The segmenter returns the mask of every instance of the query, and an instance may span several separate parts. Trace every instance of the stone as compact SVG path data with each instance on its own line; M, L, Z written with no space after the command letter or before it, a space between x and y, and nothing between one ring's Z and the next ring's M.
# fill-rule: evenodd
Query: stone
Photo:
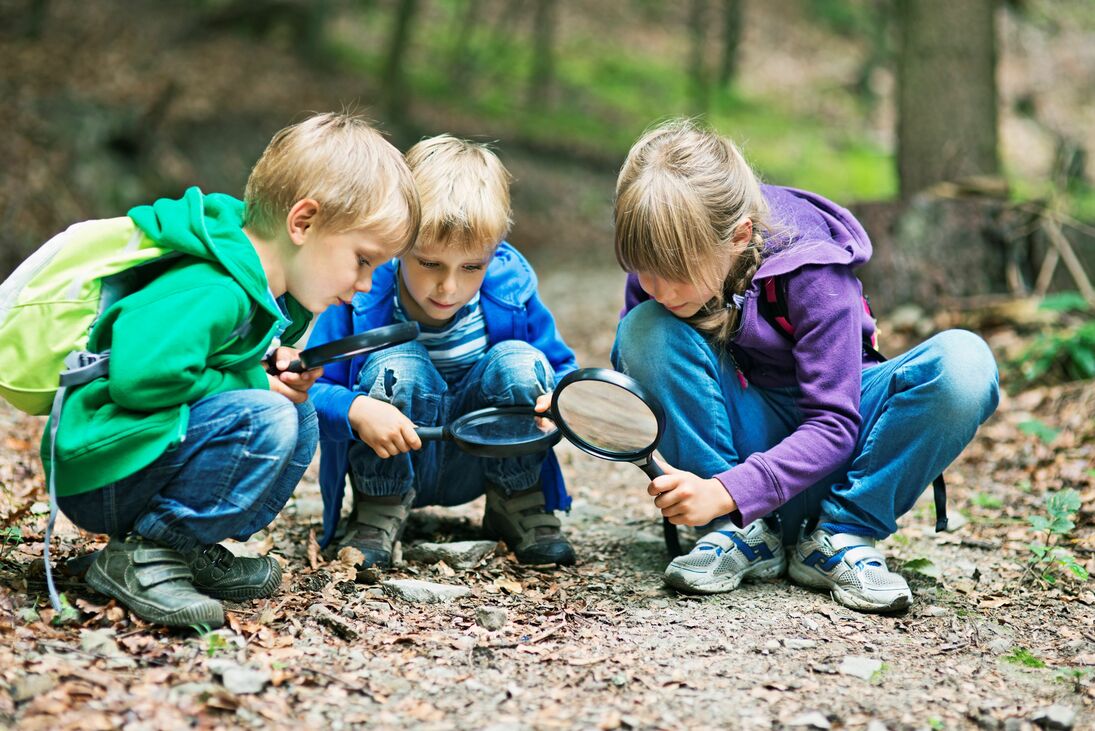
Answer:
M50 691L56 684L56 680L51 676L44 674L28 674L16 679L10 689L11 698L17 704L31 699Z
M463 586L433 583L414 579L394 579L382 582L382 586L385 592L409 602L426 603L445 603L470 594L470 589Z
M496 631L502 628L507 622L507 613L505 609L498 607L484 606L476 608L475 613L476 620L479 625L490 631Z
M435 563L442 561L455 570L464 570L472 568L496 550L497 543L490 541L461 541L449 543L421 543L408 547L404 554L405 560L426 563Z
M341 638L347 640L356 640L360 634L354 624L339 616L322 604L316 603L309 607L308 614Z
M795 650L810 649L817 646L817 641L803 638L784 638L782 642L784 647L788 649Z
M867 723L866 731L889 731L887 725L883 722L877 719L872 719Z
M882 669L883 663L881 660L859 656L847 656L843 658L838 670L841 674L853 676L869 681Z
M225 671L222 675L222 682L226 690L237 695L257 694L262 692L271 679L270 671L244 666L236 666Z
M1072 708L1058 704L1054 704L1048 708L1039 710L1031 717L1031 721L1042 728L1066 731L1072 729L1075 721L1076 713Z
M806 727L820 729L830 729L831 725L825 715L817 711L814 711L800 714L791 719L788 725L795 727Z

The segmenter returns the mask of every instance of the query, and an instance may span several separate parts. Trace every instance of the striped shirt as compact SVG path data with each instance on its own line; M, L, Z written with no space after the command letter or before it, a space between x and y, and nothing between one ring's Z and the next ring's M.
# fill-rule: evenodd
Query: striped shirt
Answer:
M472 299L459 310L448 323L441 327L431 327L420 324L420 333L417 339L426 349L432 363L448 384L457 382L488 351L488 341L485 322L480 304L480 296L478 291ZM405 322L409 320L400 300L398 285L394 298L394 319L398 322Z

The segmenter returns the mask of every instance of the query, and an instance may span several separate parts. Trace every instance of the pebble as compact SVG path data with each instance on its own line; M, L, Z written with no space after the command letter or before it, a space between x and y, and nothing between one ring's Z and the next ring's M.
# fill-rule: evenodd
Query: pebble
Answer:
M447 543L421 543L408 547L404 554L406 560L427 563L435 563L443 561L455 570L464 570L472 568L485 558L495 551L498 543L490 541L462 541Z
M394 579L382 582L382 586L386 592L406 601L421 603L445 603L470 594L470 589L464 586L441 584L412 579Z
M870 681L874 676L878 672L882 669L883 663L881 660L859 656L845 656L839 667L839 672L843 674L858 677L864 680Z
M507 613L505 609L499 607L485 606L476 608L475 613L476 620L479 625L490 631L496 631L502 628L506 624L507 618Z

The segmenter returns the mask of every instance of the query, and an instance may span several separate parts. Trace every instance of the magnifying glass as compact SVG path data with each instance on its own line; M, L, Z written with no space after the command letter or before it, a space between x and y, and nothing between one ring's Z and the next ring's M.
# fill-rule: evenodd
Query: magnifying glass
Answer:
M651 480L666 473L652 456L665 428L664 411L656 399L631 377L610 369L600 368L586 368L571 372L560 381L553 393L550 413L562 434L578 448L594 456L611 461L628 462L639 466ZM675 557L682 553L676 526L663 517L663 529L668 552Z
M453 442L463 451L478 457L499 458L522 456L546 451L559 442L562 435L549 415L537 413L529 406L509 407L489 407L465 414L447 425L434 427L417 427L416 432L423 441L447 440Z
M377 328L302 350L297 358L292 361L284 371L298 373L395 345L411 341L417 337L420 331L418 323L413 321L407 321ZM277 374L277 369L271 365L269 369L273 373Z

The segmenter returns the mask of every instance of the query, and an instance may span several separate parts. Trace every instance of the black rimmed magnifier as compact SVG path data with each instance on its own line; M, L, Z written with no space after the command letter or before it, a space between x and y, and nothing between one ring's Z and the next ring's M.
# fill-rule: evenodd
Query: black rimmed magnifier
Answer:
M570 373L561 380L553 393L550 413L562 434L578 448L592 455L606 460L632 463L640 467L651 480L666 473L652 456L665 429L664 411L656 399L631 377L610 369L600 368L584 368ZM677 528L663 516L663 529L668 552L674 557L682 554Z
M291 361L285 372L302 373L309 370L395 345L411 341L418 336L420 329L417 322L410 321L376 328L302 350L298 358ZM269 369L273 373L278 372L271 363Z
M475 456L493 458L503 458L527 455L545 451L559 442L562 435L549 415L539 414L527 406L489 407L468 413L443 426L415 428L419 438L424 441L450 440L463 451Z

